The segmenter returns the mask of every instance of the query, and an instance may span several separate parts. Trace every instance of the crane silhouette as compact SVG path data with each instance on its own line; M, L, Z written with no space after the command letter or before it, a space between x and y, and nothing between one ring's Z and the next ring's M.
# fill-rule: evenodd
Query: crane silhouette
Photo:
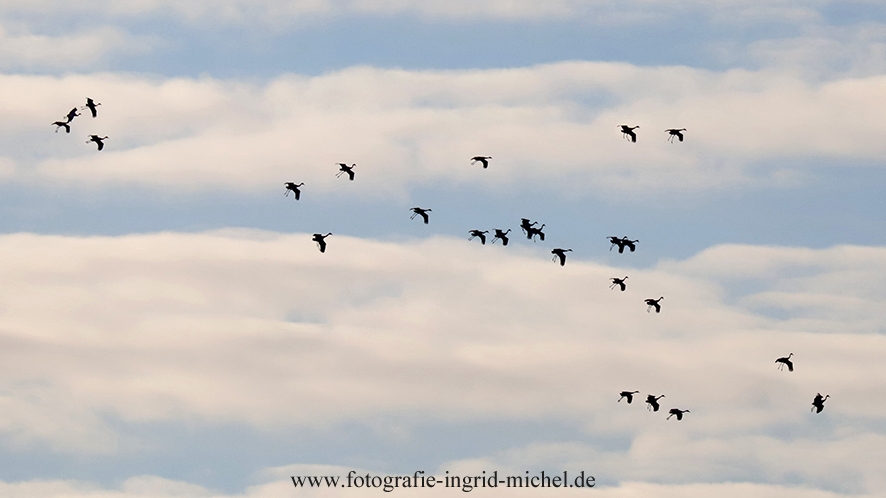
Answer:
M621 392L620 393L620 397L618 401L619 403L622 399L626 399L628 404L631 404L633 399L633 394L637 394L641 391L623 391Z
M495 233L493 240L492 239L492 244L494 244L496 240L501 240L503 246L507 246L509 241L507 234L512 230L508 228L506 232L500 229L494 229Z
M414 214L409 218L412 219L419 215L423 218L424 224L429 224L429 217L426 213L433 211L430 209L424 209L419 207L415 207L410 209Z
M647 312L650 312L651 308L655 308L656 313L660 313L661 308L660 304L659 304L662 299L663 301L663 297L658 298L660 299L646 299L645 302L647 305Z
M684 128L681 129L669 129L665 130L669 135L668 139L672 144L675 137L678 138L679 142L684 142L684 136L682 132L687 130Z
M611 244L609 250L611 251L613 247L618 247L618 253L622 254L626 246L631 252L635 252L636 248L636 244L640 240L631 240L626 237L607 236Z
M639 125L632 127L627 126L629 125L620 125L621 130L624 138L629 139L636 144L637 138L637 134L632 130L638 129Z
M336 175L336 177L340 177L343 174L348 174L349 180L354 181L355 174L353 170L356 166L356 164L352 164L351 167L344 163L337 163L340 169L340 170Z
M551 261L556 261L559 257L560 265L565 267L566 257L566 252L570 252L573 250L571 249L554 248L551 252L554 256Z
M528 233L528 230L532 229L533 226L537 225L537 222L530 222L530 220L526 218L521 218L521 222L520 227L524 234Z
M659 406L658 400L666 396L665 395L661 395L657 397L651 394L647 396L646 401L647 405L647 409L656 412L660 409L660 404Z
M110 137L104 136L106 137L100 137L96 135L89 135L89 141L88 139L86 143L95 142L99 151L103 150L104 144L103 140L104 141Z
M332 233L328 233L324 235L319 233L315 233L311 239L316 242L321 253L325 253L327 245L324 239L332 235Z
M86 105L80 108L81 110L87 108L90 110L93 118L97 117L97 111L96 107L102 104L100 103L95 103L93 99L87 97L87 101Z
M810 411L815 410L815 413L821 413L824 408L824 402L829 398L829 394L823 397L820 393L817 393L812 403L813 407Z
M625 291L626 287L625 280L629 277L627 276L623 277L625 278L611 278L612 284L608 288L613 289L617 286L619 286L621 291Z
M469 241L476 237L480 239L482 245L485 245L486 241L486 237L485 234L489 232L487 231L475 230L470 230L469 232L470 234Z
M62 121L56 121L51 124L56 126L55 132L57 133L60 128L65 128L66 132L66 133L70 133L70 126L68 122Z
M541 241L545 241L545 235L543 231L542 231L546 224L542 224L539 228L531 227L526 230L527 239L535 241L536 236L540 237Z
M626 236L621 239L623 245L628 248L630 252L635 252L636 248L636 243L640 241L638 240L632 240L628 239ZM620 248L620 253L624 250Z
M295 184L294 182L286 182L285 185L286 191L284 192L284 196L288 196L291 190L294 194L294 200L300 200L300 191L299 187L303 186L304 183Z
M669 416L666 418L669 419L673 416L676 416L677 420L681 421L684 413L690 413L690 411L688 410L681 410L677 408L673 408L669 410Z
M471 164L475 164L477 162L481 162L484 169L488 169L488 160L492 159L492 157L490 156L476 156L471 159Z
M78 110L75 106L66 116L67 120L67 123L69 123L76 117L80 116L82 114L79 114Z
M779 370L783 370L786 365L789 371L789 372L793 372L794 368L793 367L793 363L789 360L793 354L792 352L786 357L781 357L775 360L775 363L779 363L778 368Z

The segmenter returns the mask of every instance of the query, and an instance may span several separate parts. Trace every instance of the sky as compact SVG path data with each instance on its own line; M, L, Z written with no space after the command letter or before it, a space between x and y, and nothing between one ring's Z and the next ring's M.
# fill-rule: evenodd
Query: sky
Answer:
M114 0L0 2L0 413L0 496L64 498L379 496L381 489L295 489L291 475L500 474L583 472L596 478L594 489L475 489L473 494L699 497L873 497L886 495L886 199L886 4L877 1L699 0ZM51 125L90 97L102 105L70 122L70 134ZM528 240L519 227L521 217L544 225L545 240ZM610 235L638 240L636 252L611 250ZM392 491L419 497L465 492L439 488ZM339 163L356 164L354 182L336 175ZM493 229L511 229L508 247L491 241ZM429 224L410 218L412 207L431 208ZM299 201L285 194L284 182L304 183ZM810 412L815 394L830 395L821 414ZM791 354L795 371L779 371L774 359ZM658 413L646 409L647 394L664 395ZM554 248L571 249L563 267L551 259ZM467 240L472 229L490 230L490 241ZM668 128L686 128L684 141L669 142ZM636 144L621 135L623 125L638 126ZM311 234L331 233L323 254ZM645 300L661 298L661 313L648 312ZM690 410L681 421L666 418L671 408ZM610 289L611 278L626 276L626 290ZM630 405L618 398L624 390L640 392ZM86 138L108 136L102 151ZM491 155L487 169L470 160Z

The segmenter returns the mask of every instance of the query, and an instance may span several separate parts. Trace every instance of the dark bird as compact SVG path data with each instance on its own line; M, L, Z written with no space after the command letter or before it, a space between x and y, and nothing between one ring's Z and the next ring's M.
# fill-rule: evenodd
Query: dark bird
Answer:
M681 410L677 408L673 408L669 410L670 415L666 418L669 419L673 416L676 416L677 420L681 421L684 413L690 413L690 411L688 410Z
M410 209L414 214L409 218L412 219L419 215L423 218L424 224L429 224L429 217L426 213L433 211L430 209L424 209L419 207L415 207Z
M325 238L333 234L332 233L328 233L324 235L323 234L315 233L311 239L316 242L321 253L325 253L326 247L327 245L325 241Z
M476 237L480 239L482 245L485 245L486 241L486 237L485 235L489 231L471 230L469 232L470 234L469 241Z
M494 237L491 244L494 244L496 240L502 240L502 245L507 247L509 240L507 234L512 230L508 228L506 232L500 229L494 229L495 233Z
M659 304L662 299L663 301L663 297L658 298L660 299L646 299L645 302L647 305L647 312L650 312L651 308L655 308L656 313L660 313L661 308L660 304Z
M823 397L820 393L817 393L812 403L813 407L810 411L815 410L816 413L821 413L824 408L824 402L829 398L829 394Z
M665 130L669 135L668 139L672 144L674 137L678 138L679 142L684 142L684 136L682 132L687 130L684 128L682 129L669 129Z
M526 231L527 239L535 241L535 237L538 235L543 242L545 239L545 235L543 231L542 231L545 225L546 224L542 224L539 228L531 227Z
M490 156L476 156L471 159L471 163L474 164L477 162L481 162L484 169L488 168L488 160L492 159L492 157Z
M621 392L620 393L620 397L618 401L619 403L622 399L626 399L628 404L631 404L633 399L633 394L636 394L640 392L638 391L633 391L631 392L627 391L623 391Z
M300 191L299 187L303 186L304 183L295 184L294 182L286 182L285 185L286 191L284 192L284 196L288 196L291 190L294 194L294 200L300 200Z
M96 107L102 104L100 103L95 103L92 99L87 97L87 102L85 106L81 107L81 109L88 108L91 112L93 118L97 117L97 111Z
M648 410L650 409L656 413L660 408L660 404L659 406L658 400L666 396L665 395L661 395L657 397L651 394L647 396L646 401Z
M626 237L622 237L621 241L624 247L627 247L630 251L631 252L635 252L636 248L636 243L640 241L638 240L631 240ZM623 248L620 248L619 253L623 252Z
M620 125L621 130L624 138L628 139L629 138L632 142L636 143L637 139L637 134L632 130L639 129L639 124L638 126L630 127L626 125Z
M625 291L626 287L626 285L624 281L629 277L627 276L623 277L625 278L611 278L612 283L609 287L609 288L614 290L615 286L619 286L621 291Z
M618 252L623 253L624 248L624 244L621 238L616 236L610 236L606 238L608 238L611 243L609 250L611 251L613 247L618 247Z
M69 123L76 117L82 115L78 113L78 109L75 107L66 115L67 119L67 123Z
M63 121L56 121L51 124L56 126L55 132L57 133L60 128L64 127L66 131L66 133L70 133L70 126L67 122Z
M355 176L353 169L357 165L353 163L350 167L343 163L336 163L340 167L340 171L336 175L336 177L340 177L341 175L346 173L351 181L353 181Z
M529 231L533 226L537 225L537 222L530 222L530 220L525 218L521 218L521 222L520 227L524 234L528 233L528 229Z
M89 140L85 143L95 142L97 145L99 151L103 150L104 145L103 141L109 138L110 137L104 136L106 137L100 137L96 135L89 135Z
M793 372L794 368L793 369L793 364L790 360L793 353L791 352L788 357L781 357L776 360L775 359L775 363L779 363L778 369L783 371L784 365L788 367L789 372Z
M560 265L565 267L566 256L565 252L571 252L572 249L555 248L550 252L555 255L552 261L556 261L559 257Z

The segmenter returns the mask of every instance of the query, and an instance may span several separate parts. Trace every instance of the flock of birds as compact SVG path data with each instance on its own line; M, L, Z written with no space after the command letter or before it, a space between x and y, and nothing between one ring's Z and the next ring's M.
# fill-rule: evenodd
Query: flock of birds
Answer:
M102 105L87 97L87 103L79 108L75 107L68 112L64 121L55 121L56 132L63 127L70 134L72 119L82 115L77 111L89 109L93 118L97 118L97 106ZM526 218L521 218L520 228L529 241L545 240L544 225ZM635 252L639 241L626 237L609 236L610 250L617 248L619 254L623 254L626 248L631 253ZM350 181L354 181L356 164L336 163L339 168L336 178L346 175ZM492 244L500 240L503 246L508 246L510 229L493 228ZM303 183L285 182L284 197L293 192L295 201L300 200ZM420 216L424 224L429 224L431 208L412 207L410 220ZM638 126L619 125L624 138L636 144ZM565 266L567 253L573 249L555 248L551 250L553 262L559 261L560 266ZM321 253L325 253L327 248L326 238L332 235L331 231L325 234L315 233L312 238ZM659 399L664 398L664 394L656 396L649 393L646 398L647 409L656 413L660 408ZM819 413L823 411L825 402L830 396L817 393L812 403L812 411ZM669 134L668 141L672 143L675 138L680 142L684 141L685 128L671 128L664 131ZM469 241L476 238L485 246L489 230L471 229L469 233ZM787 367L789 372L794 372L791 352L787 357L781 357L775 360L780 371ZM657 299L645 299L648 314L653 308L657 314L661 312L661 301L665 298L661 296ZM617 287L622 291L627 290L626 281L628 276L611 278L610 290ZM103 150L107 136L88 135L89 139L86 143L95 142L99 151ZM489 167L491 156L473 156L470 164L480 163L485 170ZM679 421L683 419L683 414L691 412L677 408L671 408L667 420L674 416ZM626 399L628 405L632 403L634 395L640 391L622 391L618 400Z

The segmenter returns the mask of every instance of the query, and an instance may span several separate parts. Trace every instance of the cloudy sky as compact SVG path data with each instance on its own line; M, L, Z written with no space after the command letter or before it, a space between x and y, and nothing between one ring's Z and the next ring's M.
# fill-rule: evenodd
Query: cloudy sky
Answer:
M585 472L597 478L594 496L870 497L886 495L886 164L886 5L879 1L525 0L0 0L0 496L55 498L377 496L382 490L294 490L289 475L490 473ZM75 117L69 134L50 125L88 97L101 103L97 117ZM512 229L509 246L468 241L468 230ZM545 224L546 241L529 241L518 229L521 217ZM610 252L607 235L640 239L636 253ZM355 181L335 177L338 162L357 164ZM409 218L414 205L433 209L428 226ZM310 239L314 232L333 232L324 255ZM287 181L304 182L300 201L283 195ZM645 410L646 394L664 394L660 413ZM637 144L622 139L620 124L639 125ZM779 371L773 360L790 352L796 371ZM809 413L818 392L831 395L822 414ZM565 267L550 261L553 248L571 248ZM687 128L685 142L669 143L666 128ZM662 313L647 313L644 299L662 297ZM436 489L396 492L431 497L457 491ZM86 140L90 133L109 137L102 152ZM627 291L609 290L610 278L627 276ZM616 400L623 389L642 393L631 405ZM670 408L690 409L682 421L665 420ZM488 170L469 162L476 155L492 156ZM525 489L517 497L555 494Z

